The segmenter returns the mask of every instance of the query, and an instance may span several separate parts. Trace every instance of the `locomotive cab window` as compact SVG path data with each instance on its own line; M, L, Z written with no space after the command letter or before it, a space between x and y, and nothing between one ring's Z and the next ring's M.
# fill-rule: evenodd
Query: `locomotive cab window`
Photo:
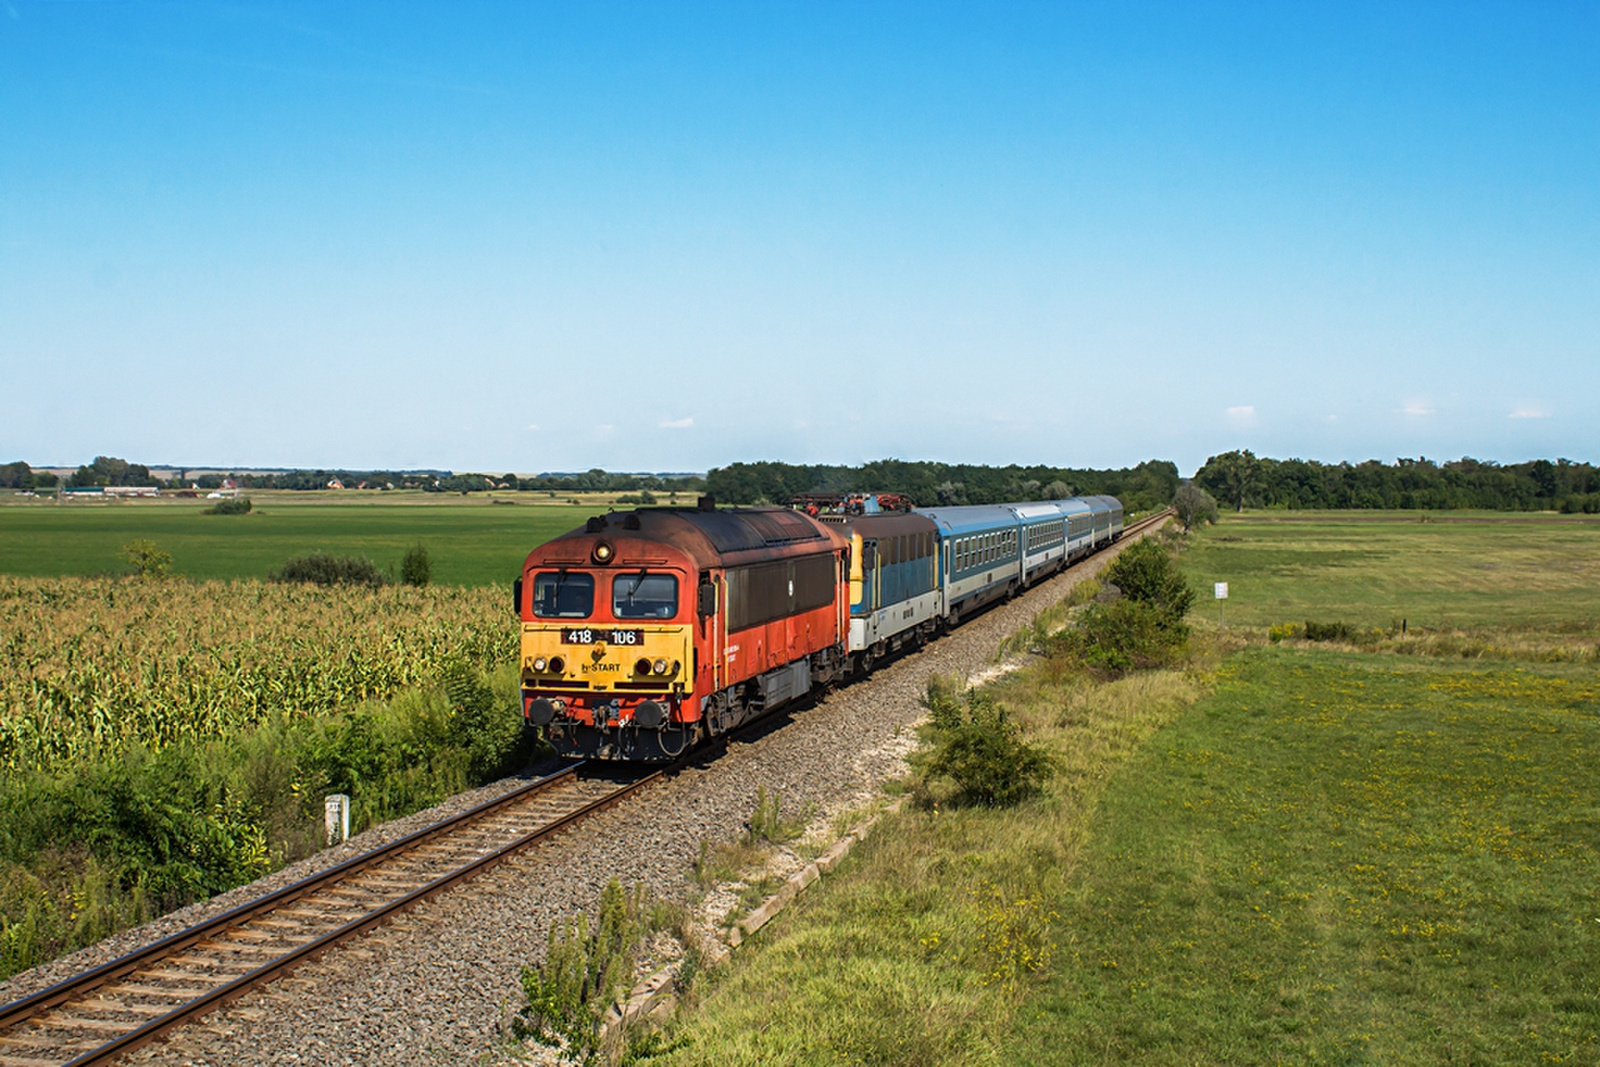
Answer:
M637 574L617 574L613 579L613 614L616 619L670 618L677 613L678 595L678 581L674 575L642 572Z
M587 618L593 613L594 581L592 575L576 573L546 572L535 575L533 596L533 611L535 616L547 618Z

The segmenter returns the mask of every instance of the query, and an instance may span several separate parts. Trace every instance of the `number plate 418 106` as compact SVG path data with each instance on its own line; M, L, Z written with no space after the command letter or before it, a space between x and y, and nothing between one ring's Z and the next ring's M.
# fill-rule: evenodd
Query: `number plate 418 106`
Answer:
M562 644L585 645L599 643L623 646L636 646L643 643L643 630L634 630L599 628L563 628L561 635Z

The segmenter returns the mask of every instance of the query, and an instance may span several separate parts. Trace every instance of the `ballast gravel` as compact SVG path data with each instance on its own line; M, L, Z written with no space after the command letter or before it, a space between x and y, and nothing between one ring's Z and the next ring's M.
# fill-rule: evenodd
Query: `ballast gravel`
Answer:
M614 876L625 885L644 883L657 895L680 900L689 893L686 876L705 841L731 840L741 833L761 791L781 793L785 812L847 810L874 796L882 783L904 773L908 731L925 714L920 702L931 675L970 675L991 666L1000 641L1103 567L1113 554L1101 553L1011 602L971 619L954 632L797 712L776 715L769 729L645 793L429 902L339 949L126 1057L124 1063L202 1065L487 1063L503 1058L505 1024L520 1003L520 969L541 959L552 923L579 912L594 913L603 886ZM515 787L522 779L508 779L375 829L253 884L185 909L0 984L2 1004L306 875Z

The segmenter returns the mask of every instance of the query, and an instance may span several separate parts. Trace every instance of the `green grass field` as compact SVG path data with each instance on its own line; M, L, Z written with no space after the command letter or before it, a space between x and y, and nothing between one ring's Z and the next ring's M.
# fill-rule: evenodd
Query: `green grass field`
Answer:
M1155 672L1095 686L1041 664L992 683L991 692L1059 762L1045 796L1011 810L908 810L886 821L835 875L811 890L699 987L700 1001L642 1062L959 1064L1600 1063L1600 800L1593 771L1600 762L1600 543L1600 528L1549 522L1449 524L1319 515L1304 523L1233 517L1195 537L1181 560L1193 582L1230 581L1228 629L1219 627L1209 597L1198 608L1197 659L1186 672ZM1377 653L1265 640L1268 624L1310 618L1386 628L1392 616L1486 635L1476 646L1427 638ZM1520 661L1506 650L1550 651L1550 641L1505 638L1509 629L1559 633L1564 663ZM1495 656L1462 658L1470 648L1497 648Z
M1060 965L1017 1011L1026 1022L1002 1048L1005 1062L1272 1063L1592 1063L1600 1059L1600 803L1592 786L1600 754L1600 680L1592 669L1471 665L1403 657L1258 648L1231 659L1215 692L1139 752L1101 800L1079 878L1059 902Z
M0 572L26 576L119 574L129 569L121 547L134 539L148 539L172 555L174 572L198 579L263 578L290 558L318 551L340 556L366 556L385 569L394 568L407 549L421 541L430 551L437 583L461 585L510 584L528 551L550 538L577 526L605 505L521 502L513 506L420 493L415 500L346 503L286 494L253 494L255 509L245 516L204 516L205 501L134 501L111 504L15 504L0 508Z
M1434 514L1424 523L1416 513L1248 512L1194 532L1193 545L1183 556L1184 571L1203 596L1196 612L1207 620L1261 626L1290 622L1341 620L1364 627L1419 626L1438 628L1592 628L1600 618L1600 522L1564 517ZM1229 597L1221 606L1212 599L1213 582L1229 582Z

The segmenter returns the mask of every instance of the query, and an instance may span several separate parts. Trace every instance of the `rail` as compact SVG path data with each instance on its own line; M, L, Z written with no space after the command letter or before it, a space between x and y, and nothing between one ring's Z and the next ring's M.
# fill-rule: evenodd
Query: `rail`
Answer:
M687 759L622 783L581 777L579 763L232 909L0 1008L0 1065L22 1067L99 1064L151 1042L173 1028L222 1005L380 923L615 804L686 765Z
M673 763L622 783L580 776L585 764L578 763L236 907L0 1008L0 1067L76 1067L104 1063L144 1045L418 904L609 807L767 724L762 720L718 739ZM1122 536L1141 532L1174 514L1169 508L1125 526ZM457 845L450 841L475 834L489 839Z

